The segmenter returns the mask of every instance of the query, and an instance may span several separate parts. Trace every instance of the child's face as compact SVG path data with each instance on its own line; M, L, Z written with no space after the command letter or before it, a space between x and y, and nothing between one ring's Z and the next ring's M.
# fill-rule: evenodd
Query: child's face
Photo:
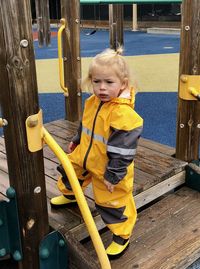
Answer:
M92 76L92 81L93 91L94 93L101 101L106 102L110 101L113 98L118 97L121 92L127 87L127 83L126 80L122 81L120 79L117 75L115 71L109 66L97 66L93 69Z

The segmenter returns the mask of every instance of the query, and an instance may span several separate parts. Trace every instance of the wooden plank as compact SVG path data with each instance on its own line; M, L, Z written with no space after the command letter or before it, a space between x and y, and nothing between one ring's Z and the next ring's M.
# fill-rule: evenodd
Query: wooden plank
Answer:
M139 145L143 147L148 148L155 151L171 156L174 156L175 152L175 148L162 144L159 143L151 140L147 139L141 137L139 140Z
M65 226L64 228L60 228L59 230L65 237L67 241L68 247L69 260L69 264L68 264L70 269L95 269L93 268L99 269L100 267L98 260L99 259L95 260L93 258L84 246L80 243L76 239L73 234L65 229Z
M185 182L185 171L183 171L178 174L156 185L149 189L134 196L137 210L138 209L144 206L163 195L181 185ZM71 232L73 232L78 240L81 240L89 236L86 227L84 223L82 223L82 224L72 229ZM106 227L100 216L96 216L94 219L98 230L100 230Z
M178 174L177 174L150 188L136 195L135 198L136 207L139 208L140 208L145 205L156 199L181 185L185 183L185 171L183 171Z
M121 269L122 266L127 269L137 268L146 269L156 269L154 268L170 269L174 268L179 269L185 269L200 257L200 231L199 227L200 219L200 193L185 187L172 194L170 194L165 198L152 206L139 213L138 218L131 240L130 246L126 253L119 259L111 262L112 268ZM109 244L112 234L109 232L101 235L101 236L106 247ZM90 243L83 244L91 253L95 259L96 256Z
M153 150L139 146L137 152L137 154L135 160L135 167L152 175L155 175L163 180L183 170L185 166L187 163L166 155L162 153L153 151Z

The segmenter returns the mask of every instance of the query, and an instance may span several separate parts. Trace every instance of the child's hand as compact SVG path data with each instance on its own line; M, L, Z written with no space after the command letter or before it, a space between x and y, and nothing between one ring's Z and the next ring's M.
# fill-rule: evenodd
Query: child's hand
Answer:
M114 185L109 182L110 181L104 180L104 184L105 184L108 190L108 191L112 193L114 189Z
M68 146L68 152L70 153L74 151L74 150L77 146L78 145L72 142L70 142Z

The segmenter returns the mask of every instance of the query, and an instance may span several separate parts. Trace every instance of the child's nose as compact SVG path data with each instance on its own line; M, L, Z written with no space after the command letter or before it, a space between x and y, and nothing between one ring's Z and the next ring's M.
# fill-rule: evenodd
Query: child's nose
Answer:
M105 90L106 88L106 86L104 82L101 82L100 87L101 90Z

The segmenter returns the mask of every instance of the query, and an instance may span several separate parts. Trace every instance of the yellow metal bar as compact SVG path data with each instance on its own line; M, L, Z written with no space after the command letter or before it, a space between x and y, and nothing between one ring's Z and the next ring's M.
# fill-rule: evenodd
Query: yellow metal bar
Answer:
M189 90L190 93L199 100L200 100L200 89L199 91L195 88L194 87L190 87Z
M60 85L63 90L64 91L66 96L68 96L69 95L68 90L68 89L69 88L65 87L64 82L64 74L63 65L62 48L62 34L65 29L66 25L66 23L65 19L61 19L60 22L61 22L61 26L58 31L58 53L59 67L59 71Z
M79 183L76 174L72 165L66 154L44 127L43 126L42 131L43 139L55 154L61 163L68 177L79 207L91 238L97 254L101 265L102 269L111 269L111 266L109 260L105 251L105 249L100 236L98 232L92 216Z

